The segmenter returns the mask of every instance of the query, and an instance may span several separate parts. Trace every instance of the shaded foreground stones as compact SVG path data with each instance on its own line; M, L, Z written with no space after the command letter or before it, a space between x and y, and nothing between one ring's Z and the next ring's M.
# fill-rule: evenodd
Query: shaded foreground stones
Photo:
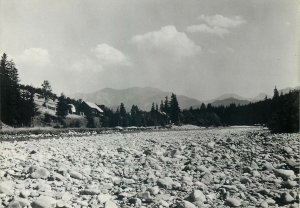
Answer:
M0 207L57 208L88 207L94 208L137 207L181 207L185 208L242 207L299 207L299 158L299 134L282 134L272 135L268 132L259 128L223 128L219 129L159 132L147 132L124 134L119 133L86 137L78 137L72 136L61 138L12 142L2 142L0 146L0 163L3 167L0 171Z

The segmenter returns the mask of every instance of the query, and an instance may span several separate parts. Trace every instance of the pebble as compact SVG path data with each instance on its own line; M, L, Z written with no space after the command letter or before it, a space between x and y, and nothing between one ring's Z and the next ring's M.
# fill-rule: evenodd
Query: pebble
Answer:
M70 171L69 173L71 177L76 179L80 180L84 178L83 175L75 171Z
M106 202L105 201L105 205L104 208L118 208L118 207L115 203L110 200Z
M80 190L79 193L82 195L97 195L101 192L100 191L93 189L82 189L84 190Z
M179 208L197 208L194 204L188 201L182 200L184 201L180 201L176 203L176 207Z
M263 201L260 205L261 208L268 208L269 206L267 202L265 201Z
M274 169L274 173L279 176L281 177L288 178L293 177L295 175L293 170L278 169Z
M166 177L161 179L160 178L157 182L157 185L160 187L167 189L171 189L174 182L173 182L172 178L168 177Z
M298 186L298 185L297 181L293 181L290 180L283 182L283 185L282 183L283 187L287 187L287 188L291 189L297 186Z
M155 187L151 187L147 190L153 195L157 195L159 192L159 187L157 186L153 186Z
M289 193L285 192L287 193L283 193L281 197L282 198L282 202L285 204L288 204L294 201L295 199L289 194L291 193Z
M189 199L192 201L190 202L200 201L204 202L206 201L206 197L202 192L201 190L195 190L190 194Z
M237 207L241 206L241 200L236 198L227 198L226 200L226 204L231 207Z
M97 196L99 197L97 197L100 203L104 203L110 200L112 197L110 194L104 194L102 193Z
M2 181L1 183L0 181L0 194L12 195L14 191L13 192L13 188L10 182L6 181Z
M37 179L47 179L50 175L49 171L45 168L41 167L40 167L36 169L31 175L32 178Z
M20 196L24 198L26 198L30 195L30 191L28 190L23 190L22 192L21 190Z
M52 208L56 206L56 200L50 197L46 196L41 196L36 199L36 200L32 202L32 205L31 203L32 208Z

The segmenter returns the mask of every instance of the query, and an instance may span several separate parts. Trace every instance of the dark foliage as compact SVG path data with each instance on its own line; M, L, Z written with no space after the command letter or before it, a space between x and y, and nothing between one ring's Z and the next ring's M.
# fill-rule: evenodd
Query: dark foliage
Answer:
M224 107L225 106L214 107L209 104L205 107L204 103L200 108L196 109L182 110L183 117L183 123L205 126L234 125L267 125L271 131L275 133L286 132L290 133L293 132L299 132L299 90L291 91L287 94L279 95L278 91L275 87L274 91L274 95L272 99L265 98L265 100L241 106L237 106L234 104Z
M67 100L64 94L60 94L62 95L58 98L57 108L56 111L56 115L61 118L65 118L68 114L69 108Z
M29 90L30 91L25 91L20 88L18 75L18 71L13 61L7 59L7 55L4 53L1 58L0 69L0 120L9 125L16 126L28 126L31 124L31 120L36 110L33 99L33 92Z

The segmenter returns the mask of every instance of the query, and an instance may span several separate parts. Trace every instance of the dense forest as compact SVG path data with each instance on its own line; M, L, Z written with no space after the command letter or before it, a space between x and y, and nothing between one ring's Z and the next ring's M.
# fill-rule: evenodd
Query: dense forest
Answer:
M123 103L115 111L103 105L98 105L103 111L101 118L101 126L106 127L123 126L121 127L134 126L164 126L172 124L180 125L183 124L190 124L207 127L212 126L245 125L266 125L273 133L286 132L299 132L299 90L295 90L285 94L280 94L275 87L273 97L257 102L239 106L232 104L229 106L223 106L215 107L210 104L202 104L199 108L181 109L174 93L170 98L166 97L160 104L152 103L152 107L147 111L140 110L138 106L133 105L127 113ZM52 92L49 81L44 81L40 88L19 84L18 71L13 61L7 59L7 55L3 54L1 58L0 79L0 121L15 127L32 125L32 119L39 114L34 99L34 94L36 93L43 96L45 100L50 99L58 99L57 110L57 122L64 123L64 119L68 114L69 109L68 105L73 104L77 109L80 105L81 101L72 99L67 97L62 94L59 97ZM94 127L90 117L86 115L88 122L88 127Z

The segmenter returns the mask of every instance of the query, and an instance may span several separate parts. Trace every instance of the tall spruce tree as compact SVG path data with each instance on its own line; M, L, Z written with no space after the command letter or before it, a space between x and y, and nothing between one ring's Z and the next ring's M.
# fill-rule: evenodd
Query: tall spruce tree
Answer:
M165 98L163 110L167 115L169 114L169 110L170 108L169 103L170 105L168 98L168 96L165 97Z
M8 79L8 74L6 70L6 67L7 55L4 53L1 58L0 66L0 128L2 128L2 123L1 121L6 122L7 118L7 113L6 109L7 109L6 96L7 91L6 91Z
M274 89L273 99L277 99L279 96L279 92L276 87L276 85Z
M68 114L68 110L69 110L68 104L66 98L64 94L60 94L62 95L58 98L57 108L56 115L61 118L65 118Z
M138 107L139 106L133 105L131 109L131 111L130 116L131 114L130 124L133 126L142 126L142 122L143 118L142 117L142 113Z
M161 101L160 106L159 110L160 108L160 112L164 112L164 104L162 99Z
M7 59L7 55L4 53L1 58L0 67L0 89L1 87L0 92L1 99L0 103L1 111L1 120L5 123L9 124L10 125L18 125L20 122L20 118L18 110L20 109L21 101L19 86L18 71L13 61L8 61Z
M120 107L120 123L122 127L127 127L128 125L128 116L123 102L122 104L121 102Z
M31 90L24 90L20 91L20 95L21 97L18 109L18 120L20 125L23 126L30 126L33 118L37 113L37 107L35 103L34 102L34 92Z
M155 107L155 105L153 101L150 112L150 117L153 125L157 126L157 113L158 113Z
M173 124L174 123L179 124L180 122L180 110L179 103L178 103L176 95L173 93L172 92L170 103L170 118Z

